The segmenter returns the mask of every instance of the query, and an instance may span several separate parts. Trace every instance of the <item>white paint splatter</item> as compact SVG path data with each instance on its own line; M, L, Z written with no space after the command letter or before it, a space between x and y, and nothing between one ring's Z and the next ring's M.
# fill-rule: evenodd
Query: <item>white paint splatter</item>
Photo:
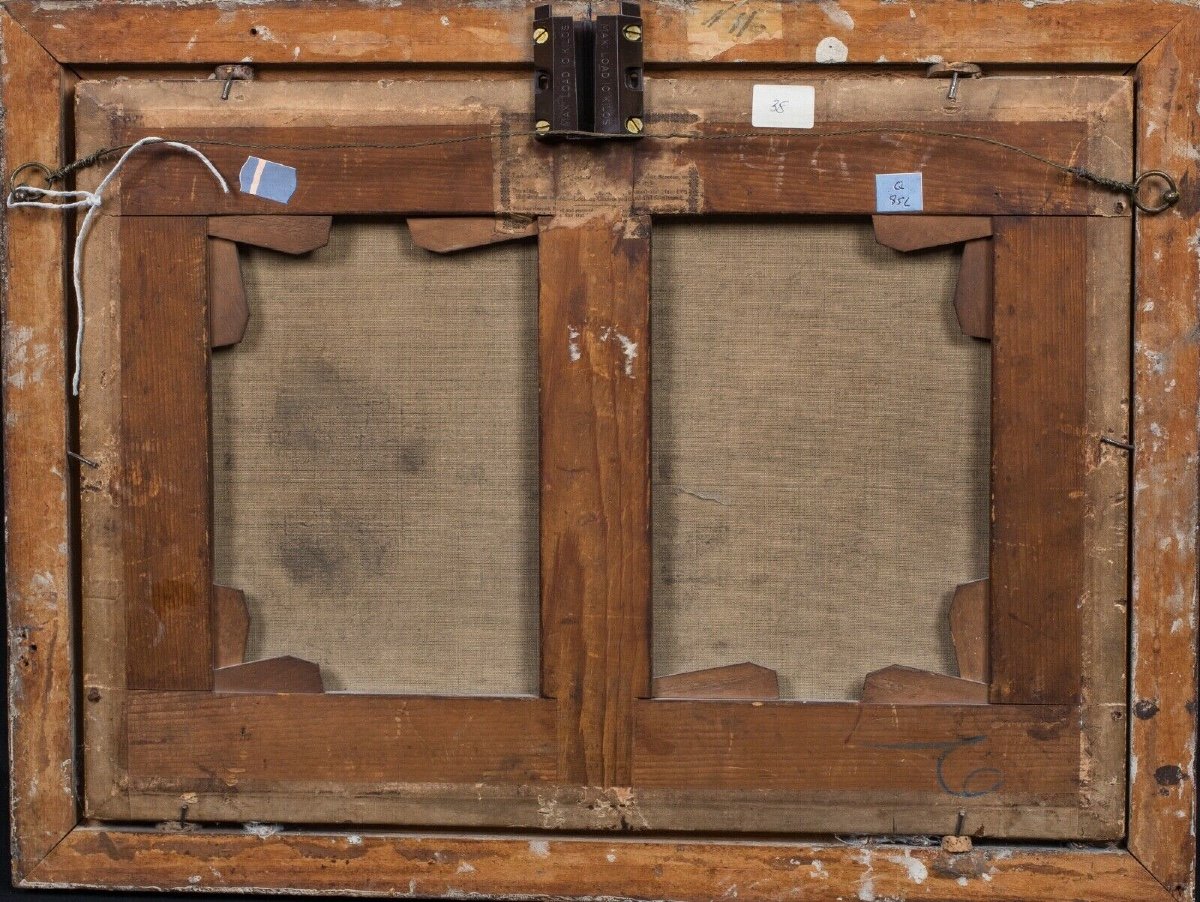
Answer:
M548 841L540 840L533 840L529 842L530 852L537 857L542 858L547 858L551 855Z
M861 902L875 902L873 865L872 854L869 849L863 848L855 857L858 862L864 866L864 871L860 879L857 897Z
M815 62L823 64L834 64L847 62L848 56L848 46L835 36L828 36L817 44L815 52Z
M476 868L467 862L460 862L456 869L456 873L463 874L476 872Z
M829 879L829 875L820 859L814 859L811 864L810 879Z
M605 857L607 862L611 863L615 863L617 859L616 855L612 852L608 852Z
M254 822L249 822L244 825L245 832L258 837L261 839L266 839L281 832L283 828L279 825L269 824L265 824Z
M832 23L849 30L853 30L855 26L854 20L850 14L840 6L837 0L820 0L819 5L821 10Z
M578 343L580 332L572 326L568 324L568 349L570 360L574 362L581 359L581 349Z
M902 856L890 856L888 860L900 865L905 868L911 881L917 884L923 883L928 876L928 870L925 864L921 861L912 857L910 850L906 849Z
M37 591L55 591L56 587L56 581L53 573L49 571L39 571L34 573L30 580L30 584L33 589Z
M440 17L440 22L442 26L450 26L450 21L448 17L444 15Z
M964 887L968 885L968 880L965 876L961 876L956 881L958 885Z
M622 352L625 358L624 369L626 376L632 378L634 362L637 357L638 347L638 343L634 342L623 334L617 332L617 336L622 348Z
M5 381L14 388L22 388L29 384L36 384L42 381L46 368L50 362L48 344L32 342L34 331L29 327L12 328L5 337L3 355L4 359Z
M346 840L349 845L362 845L363 841L361 835L353 834L347 836Z

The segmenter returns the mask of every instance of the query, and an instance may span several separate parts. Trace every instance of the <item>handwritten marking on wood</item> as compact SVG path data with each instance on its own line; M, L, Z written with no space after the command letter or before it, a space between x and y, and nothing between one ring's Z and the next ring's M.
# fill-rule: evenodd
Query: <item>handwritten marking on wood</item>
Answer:
M688 10L686 27L689 50L698 57L711 59L735 47L756 42L778 40L783 37L783 17L782 4L776 0L700 0Z

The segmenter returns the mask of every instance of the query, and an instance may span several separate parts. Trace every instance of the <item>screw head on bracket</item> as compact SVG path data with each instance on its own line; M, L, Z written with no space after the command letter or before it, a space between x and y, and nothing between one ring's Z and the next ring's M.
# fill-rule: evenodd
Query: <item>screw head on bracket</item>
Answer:
M550 128L550 123L545 120L538 120L535 124L535 131L542 134L549 132Z
M626 131L632 134L638 134L642 133L644 126L643 120L638 117L630 117L625 122Z
M535 44L543 44L547 42L549 38L549 33L547 29L543 27L536 27L533 32L533 39Z
M622 33L625 38L632 42L640 41L642 36L642 26L635 24L628 24L623 28Z

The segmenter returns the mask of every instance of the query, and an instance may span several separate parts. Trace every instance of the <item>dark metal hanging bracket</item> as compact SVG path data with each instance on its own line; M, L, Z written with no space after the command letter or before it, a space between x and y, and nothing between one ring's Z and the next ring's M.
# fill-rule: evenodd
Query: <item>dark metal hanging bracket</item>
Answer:
M638 3L620 2L620 14L576 19L570 16L554 16L551 4L535 7L532 36L535 68L534 127L541 139L590 139L616 137L633 138L643 133L643 24Z

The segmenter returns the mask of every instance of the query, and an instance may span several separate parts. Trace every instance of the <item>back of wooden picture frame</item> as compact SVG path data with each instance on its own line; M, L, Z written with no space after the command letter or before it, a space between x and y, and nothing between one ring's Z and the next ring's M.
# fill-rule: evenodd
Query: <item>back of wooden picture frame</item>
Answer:
M1075 43L1025 51L1039 71L987 71L1006 51L975 52L985 77L948 83L885 67L904 56L891 38L871 74L805 68L671 67L674 62L791 58L770 46L812 29L810 17L875 21L866 5L803 10L702 1L682 11L650 3L636 32L649 68L636 138L546 141L532 120L525 9L444 12L522 35L519 52L423 45L403 60L442 68L355 75L282 67L230 82L105 67L158 61L95 51L66 76L36 41L68 60L55 24L104 32L138 9L52 11L16 2L2 18L8 63L6 153L50 162L155 136L196 148L213 164L161 145L138 148L106 191L81 255L82 383L76 408L67 400L69 319L45 300L73 300L49 257L69 258L71 234L54 211L10 209L5 319L6 513L18 528L53 487L36 473L57 440L28 426L32 414L62 410L62 519L7 548L16 692L45 671L56 694L10 705L49 714L41 739L63 780L63 798L17 802L15 871L37 885L288 887L278 855L309 841L296 889L575 895L617 859L606 894L703 898L734 883L689 884L660 873L672 855L742 855L738 881L768 898L792 884L760 881L775 853L739 837L769 835L832 896L989 898L1007 876L1031 899L1058 891L1035 876L1044 853L1090 898L1184 898L1194 877L1195 583L1195 511L1164 492L1195 476L1196 354L1178 343L1196 273L1163 269L1191 217L1189 167L1163 140L1187 123L1169 73L1193 65L1190 18L1128 73ZM942 369L910 374L893 412L851 395L872 378L904 380L908 357L928 351L903 306L926 302L972 357L966 431L974 450L958 500L929 497L949 473L931 446ZM764 129L751 115L761 86L812 85L815 129ZM248 39L289 42L272 24L177 9L170 28L196 26L207 54ZM914 585L931 652L873 640L906 608L889 597ZM971 14L939 4L905 19L941 14L979 47L979 21L1031 34L1007 5ZM921 173L918 215L882 215L876 180ZM246 877L223 877L219 863L246 855L228 824L269 823ZM62 94L65 138L25 124L27 97ZM390 876L384 888L347 861L326 884L308 866L340 858L348 841ZM1165 182L1120 192L1151 167L1181 189L1164 212L1133 211ZM240 176L255 165L293 172L295 190L273 200ZM924 496L883 524L861 498L910 486ZM155 872L121 864L141 840L129 822L173 832L146 844ZM66 580L45 598L50 635L16 580ZM870 850L911 835L947 838L941 850L903 844L893 863ZM920 553L888 550L953 505L963 512L930 526ZM380 19L423 36L433 4ZM425 828L483 831L463 846L404 833ZM79 190L95 191L117 154L73 173ZM382 256L389 285L368 296L356 286ZM60 566L29 572L58 527ZM779 281L816 254L825 268L808 281ZM511 882L476 856L493 855L535 882ZM983 543L981 552L938 561L938 545ZM68 702L79 685L79 779ZM918 577L871 576L876 564L924 569ZM846 848L797 840L812 835L861 837ZM178 862L200 855L213 873L183 875ZM1011 841L1061 844L1043 853L1014 852ZM31 749L29 725L16 721L14 748ZM874 423L859 440L839 417ZM1074 54L1095 69L1055 73ZM1113 852L1072 850L1064 844L1118 844ZM382 830L377 838L311 824ZM302 30L308 9L282 11Z

